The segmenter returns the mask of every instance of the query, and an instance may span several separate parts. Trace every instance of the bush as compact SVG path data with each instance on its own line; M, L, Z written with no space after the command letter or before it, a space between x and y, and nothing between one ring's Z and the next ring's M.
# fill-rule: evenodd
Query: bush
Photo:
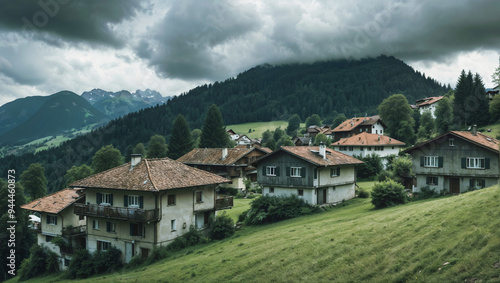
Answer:
M233 235L235 231L234 222L225 212L220 215L221 216L215 217L215 219L211 222L210 227L209 234L211 239L215 240L219 240L224 239Z
M106 251L98 251L93 254L94 274L100 274L112 272L117 270L122 267L121 256L121 251L114 246L110 246Z
M378 182L382 182L393 178L393 176L392 172L387 170L382 170L377 176L377 180Z
M146 261L145 261L147 265L149 265L163 259L168 257L168 248L170 245L169 246L165 246L157 247L158 246L153 247L151 254L149 256Z
M247 214L249 213L250 209L249 209L245 211L238 216L238 222L242 222L245 221L246 217L247 219Z
M208 239L202 235L202 233L196 229L194 225L191 225L188 232L183 235L179 237L175 238L173 242L167 246L167 250L170 251L177 251L187 247L194 246L199 244L203 244L208 242Z
M369 192L365 190L360 188L360 189L357 190L357 194L358 198L368 198L370 197L370 193Z
M38 276L47 272L56 272L59 270L58 259L58 255L51 251L46 247L35 244L30 248L30 256L21 263L19 274L19 281L23 281Z
M142 265L145 261L142 257L143 256L137 255L139 256L134 256L129 262L126 266L127 269L131 269Z
M392 180L388 180L383 182L377 183L374 186L372 193L372 204L377 208L383 208L406 203L407 200L405 191L404 186Z
M237 195L238 191L238 189L229 187L218 187L217 190L217 194L222 195L229 195L233 196Z
M93 275L94 268L93 267L92 255L86 249L82 249L77 251L73 258L70 262L67 273L68 278L72 279L81 278L87 278Z
M238 192L234 198L237 199L242 199L247 195L245 193L239 192L239 194Z
M426 186L421 188L419 193L414 194L411 200L419 200L431 198L440 196L439 195L435 190L430 188L429 186Z
M358 165L357 168L357 174L358 178L363 179L369 179L373 178L382 171L383 167L382 160L379 156L374 153L371 154L364 157L354 155L354 157L364 162L364 164Z
M319 207L310 205L296 195L286 196L272 196L266 195L252 201L250 210L246 215L245 223L251 225L256 225L266 223L276 222L282 220L296 217L302 215L316 213L322 210Z

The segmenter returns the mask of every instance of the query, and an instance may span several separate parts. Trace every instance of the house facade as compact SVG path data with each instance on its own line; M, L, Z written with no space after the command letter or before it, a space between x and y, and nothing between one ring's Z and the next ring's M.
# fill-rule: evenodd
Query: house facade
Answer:
M178 159L176 160L190 166L227 178L231 182L220 186L225 187L234 188L240 190L244 190L245 188L244 179L251 179L253 182L257 180L257 172L255 167L251 165L254 160L271 152L271 150L267 148L255 147L246 147L242 148L198 148L194 149Z
M328 137L329 135L333 141L338 141L343 138L347 138L364 132L373 134L377 134L384 135L386 127L378 115L370 117L363 117L348 119L335 128L325 133Z
M257 181L263 188L263 195L290 195L295 194L304 199L308 203L313 205L332 204L353 198L355 194L356 173L355 165L363 163L361 161L352 157L328 148L324 145L313 147L306 146L296 147L283 147L261 158L256 161L257 173Z
M438 96L440 97L430 97L422 99L416 101L416 106L421 115L422 114L426 111L429 111L434 119L436 118L435 114L436 106L437 108L437 104L442 98L443 100L443 96Z
M59 266L61 270L66 269L76 249L86 247L86 222L85 217L74 214L74 203L84 203L85 199L85 193L81 190L65 189L33 201L20 207L31 212L39 213L41 221L31 228L37 233L37 244L45 246L58 255L59 259ZM55 237L61 237L66 244L59 246L51 242Z
M495 139L476 131L474 126L473 131L452 131L425 142L421 144L404 151L412 155L413 165L413 172L417 178L417 186L413 192L419 192L422 187L428 187L438 192L444 191L456 194L468 191L470 189L482 188L498 184L499 172L499 141Z
M366 131L361 133L348 138L344 138L331 144L333 149L351 156L357 155L355 156L365 157L372 154L376 154L382 158L383 166L387 165L387 157L391 155L399 155L400 149L406 145L402 142L384 135L367 133Z
M215 194L215 187L229 181L221 177L183 164L167 158L157 159L142 159L133 155L132 162L100 173L75 182L71 186L86 191L86 204L75 204L75 214L86 216L87 238L87 249L91 252L107 249L111 246L115 246L122 251L122 261L128 262L135 256L148 257L152 249L156 246L166 245L176 238L186 233L191 225L199 229L208 224L208 218L214 214L219 207Z

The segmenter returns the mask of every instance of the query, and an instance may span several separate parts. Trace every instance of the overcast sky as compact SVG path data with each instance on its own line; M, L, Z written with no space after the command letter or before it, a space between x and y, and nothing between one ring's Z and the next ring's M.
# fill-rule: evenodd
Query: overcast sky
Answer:
M113 91L151 88L166 95L177 95L201 84L224 80L256 65L264 63L311 62L322 60L348 58L352 59L383 54L394 56L443 83L454 86L461 69L470 70L481 75L487 87L492 87L491 74L499 64L500 46L500 3L496 0L389 1L383 0L359 1L305 1L287 0L221 1L101 0L0 0L0 105L20 97L51 94L61 90L68 90L78 93L96 88Z

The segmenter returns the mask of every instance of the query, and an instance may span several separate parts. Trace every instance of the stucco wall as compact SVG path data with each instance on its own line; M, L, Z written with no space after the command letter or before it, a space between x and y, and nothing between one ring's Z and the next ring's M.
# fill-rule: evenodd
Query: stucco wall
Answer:
M354 166L340 166L340 176L331 177L331 172L330 168L319 167L318 172L318 178L317 185L318 187L331 186L335 186L340 184L344 184L349 182L353 183L355 180L355 170ZM338 167L334 167L333 166L334 170Z

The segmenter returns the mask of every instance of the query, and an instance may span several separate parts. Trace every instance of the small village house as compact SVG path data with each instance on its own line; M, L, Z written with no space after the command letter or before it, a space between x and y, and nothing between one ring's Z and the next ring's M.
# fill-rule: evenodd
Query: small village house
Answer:
M420 113L422 115L425 111L429 111L434 119L436 118L435 113L436 108L438 103L442 98L443 100L443 96L439 96L437 97L429 97L421 99L416 101L416 107Z
M364 132L383 135L386 127L378 115L370 117L363 117L348 119L335 128L325 133L326 135L331 137L334 142L339 140L342 138L347 138L358 134Z
M74 211L77 215L86 216L87 236L87 249L91 252L108 249L111 245L116 247L122 251L122 260L127 263L135 255L147 258L154 247L168 244L176 238L186 233L191 225L199 229L208 224L209 217L215 215L216 210L233 205L223 198L221 203L215 196L215 188L219 185L230 181L219 176L183 164L168 158L156 159L141 159L140 155L133 155L131 162L88 177L70 184L72 187L86 190L86 203L75 203Z
M244 180L248 179L253 182L257 181L257 175L256 168L250 164L258 158L271 152L271 150L267 148L253 147L247 147L243 148L196 148L179 158L177 161L220 176L230 180L230 182L226 184L222 184L221 187L234 188L240 190L244 190L245 188Z
M259 159L255 162L258 174L257 181L263 188L263 195L274 195L274 196L295 194L302 198L308 203L313 205L332 204L353 198L355 194L356 172L355 165L362 164L360 160L328 148L324 145L311 147L307 146L293 147L285 146Z
M66 269L73 254L76 249L86 247L86 222L85 217L74 214L74 204L79 203L83 204L85 200L85 194L82 190L68 189L64 189L33 201L20 207L31 212L35 212L40 214L40 223L36 222L32 228L37 234L37 243L47 247L58 255L59 259L59 266L62 270ZM56 237L60 237L64 241L64 245L58 246L51 241Z
M417 187L413 190L418 193L422 187L428 187L438 192L450 192L454 194L465 192L471 189L475 189L482 188L498 184L499 172L499 141L477 131L475 125L471 131L452 131L429 140L404 151L411 155L413 162L413 172L417 178Z
M393 155L399 155L400 149L406 145L402 142L384 135L367 133L366 131L361 133L348 138L344 138L331 144L333 149L351 156L356 156L365 157L371 154L375 154L381 157L384 166L387 166L387 157Z

